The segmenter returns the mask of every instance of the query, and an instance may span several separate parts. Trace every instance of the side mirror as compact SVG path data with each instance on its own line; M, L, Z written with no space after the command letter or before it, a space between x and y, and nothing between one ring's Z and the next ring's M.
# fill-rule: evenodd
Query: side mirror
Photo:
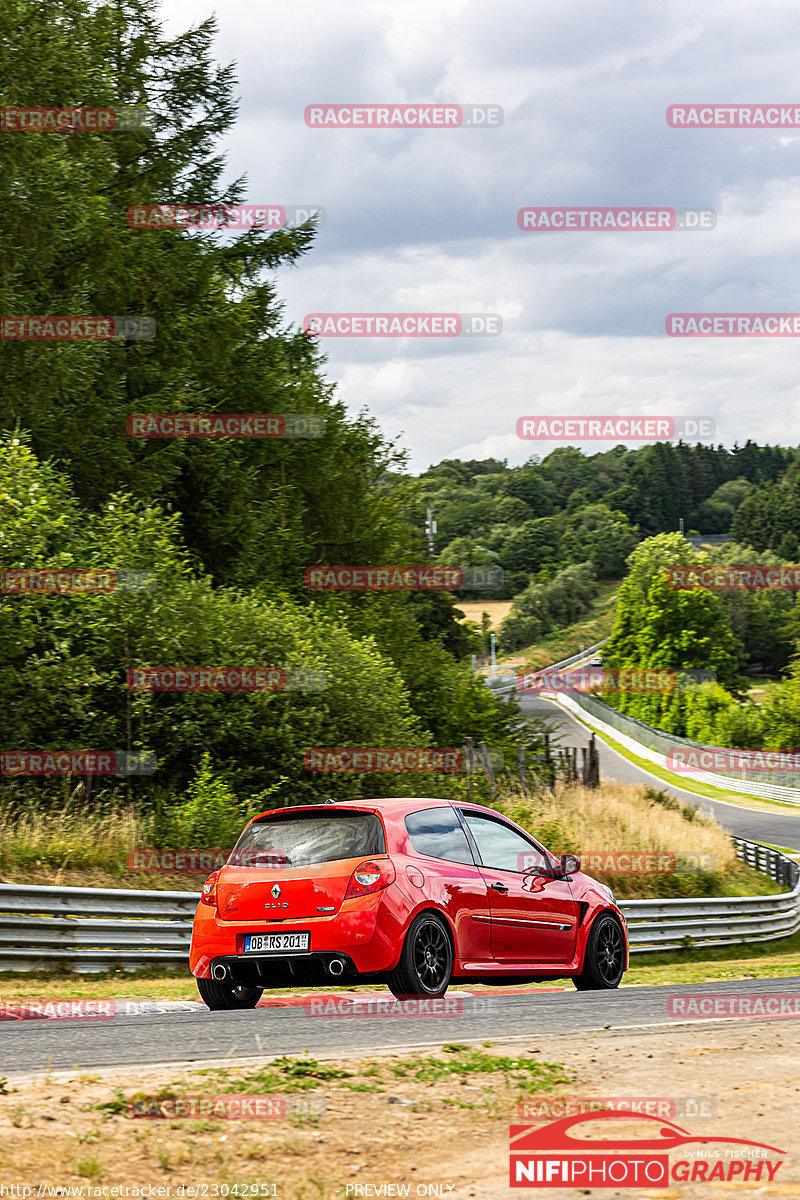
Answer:
M572 854L566 854L561 856L560 862L561 870L561 876L566 877L571 876L581 870L581 861L579 856Z

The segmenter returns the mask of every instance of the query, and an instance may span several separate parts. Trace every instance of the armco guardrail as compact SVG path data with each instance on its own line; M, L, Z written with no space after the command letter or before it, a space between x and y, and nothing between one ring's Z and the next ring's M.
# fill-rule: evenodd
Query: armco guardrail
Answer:
M788 937L800 929L800 866L789 857L762 845L734 838L737 856L747 864L767 874L787 890L777 895L738 897L636 900L621 902L620 906L627 919L632 953L679 948L688 944L687 939L697 946L712 946L772 940Z
M5 884L0 886L0 971L21 973L66 965L83 974L118 968L128 970L157 965L178 966L187 962L193 911L199 899L199 893L138 891L118 889L66 888ZM800 929L800 868L791 858L761 845L734 839L739 858L769 875L788 890L776 896L623 901L620 906L628 919L632 953L682 947L688 937L695 944L709 946L785 938Z
M541 695L556 699L563 707L583 710L587 715L589 724L598 729L598 722L623 735L636 745L632 749L644 747L654 755L664 756L677 749L708 750L706 745L658 730L612 707L593 695L579 692L572 693L567 697L562 693L549 694L542 691ZM795 805L800 804L800 790L796 775L777 771L753 771L730 769L723 772L697 771L687 772L687 777L724 789L736 781L736 792ZM608 642L607 638L592 647L545 669L550 672L567 668L588 657ZM516 677L510 675L485 680L498 695L510 695L516 686Z
M612 734L617 731L624 746L626 737L631 744L630 748L669 770L663 759L674 750L708 750L707 746L679 736L662 732L633 717L624 714L590 694L576 692L568 695L552 693L560 706L578 715L578 708L586 715L586 723L603 733L602 725ZM687 779L692 779L724 789L728 788L738 793L776 800L793 805L800 805L800 789L797 785L797 778L784 772L750 771L730 768L723 773L697 769L680 773Z
M187 961L191 934L191 920L200 894L180 892L0 884L0 971L30 971L65 964L80 972L139 968L152 965L172 965Z
M702 534L695 536L691 536L685 535L685 540L690 543L693 547L698 548L705 546L719 546L731 542L731 536L729 532L728 534Z
M484 683L492 690L495 695L511 695L517 688L517 674L508 673L503 675L498 675L485 677ZM556 672L569 667L589 658L607 642L608 637L568 658L541 669L548 672Z

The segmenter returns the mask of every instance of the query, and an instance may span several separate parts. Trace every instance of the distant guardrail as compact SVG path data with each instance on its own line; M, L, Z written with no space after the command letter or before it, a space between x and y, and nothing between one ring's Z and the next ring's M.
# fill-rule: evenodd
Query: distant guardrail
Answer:
M22 973L67 966L83 974L115 969L130 970L161 965L187 967L193 912L199 900L199 893L1 884L0 889L0 971ZM632 953L672 949L687 945L710 946L765 941L788 937L800 928L800 867L791 858L760 844L734 839L738 857L788 889L777 895L746 897L630 900L619 903L629 925Z
M553 695L561 707L577 715L585 714L586 723L592 728L619 734L620 743L631 742L629 748L674 774L719 788L733 790L739 793L796 805L800 805L800 789L797 784L797 777L784 772L727 768L724 772L695 769L677 772L662 760L673 750L708 750L707 745L658 730L637 719L621 712L594 696L576 691L567 695Z
M485 677L484 682L497 695L509 695L517 690L517 675L510 673ZM547 672L555 672L571 666L591 656L607 642L608 637L592 646L588 647L572 656L542 669Z
M731 533L725 534L716 534L691 536L685 535L685 540L691 544L695 549L705 545L712 546L716 546L725 544L731 541Z

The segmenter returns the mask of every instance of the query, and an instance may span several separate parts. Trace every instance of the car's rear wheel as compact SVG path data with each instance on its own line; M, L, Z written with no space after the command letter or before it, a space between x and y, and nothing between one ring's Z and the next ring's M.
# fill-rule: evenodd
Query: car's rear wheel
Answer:
M443 920L434 913L422 913L415 918L407 933L398 965L390 974L387 981L391 992L398 997L426 995L431 996L441 996L445 994L452 974L454 957L449 931Z
M582 972L572 980L577 990L596 990L617 988L623 976L625 963L625 941L623 931L619 921L614 915L606 913L599 916L595 921L590 932Z
M204 978L197 978L196 982L202 999L209 1009L214 1010L248 1009L256 1006L262 995L264 989L247 985L237 985Z

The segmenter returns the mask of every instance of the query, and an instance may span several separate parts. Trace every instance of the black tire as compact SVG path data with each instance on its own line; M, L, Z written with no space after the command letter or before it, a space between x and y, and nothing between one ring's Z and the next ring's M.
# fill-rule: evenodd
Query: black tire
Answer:
M448 928L442 918L431 912L425 912L418 915L412 923L406 936L398 965L388 976L387 983L392 993L397 997L418 996L444 996L452 974L454 959L453 948Z
M246 985L238 985L201 978L196 978L197 986L202 999L209 1009L216 1010L248 1009L256 1006L263 993L263 989Z
M625 940L623 930L617 917L610 913L601 913L595 920L590 932L581 974L572 979L577 990L601 990L617 988L624 974L625 954Z

